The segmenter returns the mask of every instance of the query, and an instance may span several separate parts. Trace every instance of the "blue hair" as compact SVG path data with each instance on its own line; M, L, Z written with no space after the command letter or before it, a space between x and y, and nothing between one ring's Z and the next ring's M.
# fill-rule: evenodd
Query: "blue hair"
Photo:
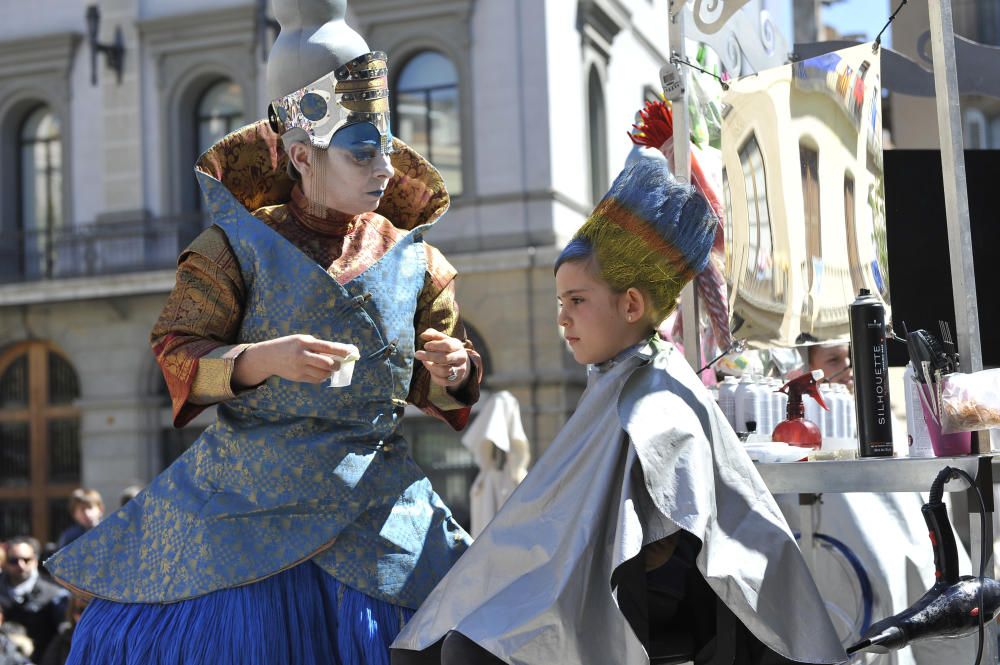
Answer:
M571 262L586 262L594 259L595 257L593 246L589 239L578 236L572 239L561 252L554 265L554 274L564 263Z

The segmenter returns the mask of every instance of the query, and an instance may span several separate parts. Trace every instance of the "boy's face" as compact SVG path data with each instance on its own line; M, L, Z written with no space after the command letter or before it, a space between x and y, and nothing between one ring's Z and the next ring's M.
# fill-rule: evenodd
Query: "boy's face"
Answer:
M823 346L814 346L809 349L810 370L820 369L824 370L824 377L835 383L845 384L852 393L853 391L853 374L850 362L850 346L846 344Z
M612 291L606 283L594 275L589 263L575 262L562 263L556 274L557 299L560 305L558 322L563 331L563 335L577 362L583 364L596 364L608 360L638 341L634 328L627 320L621 301L623 296Z
M86 504L80 503L75 506L72 516L76 522L85 528L89 529L97 525L100 521L103 515L102 507L98 504Z

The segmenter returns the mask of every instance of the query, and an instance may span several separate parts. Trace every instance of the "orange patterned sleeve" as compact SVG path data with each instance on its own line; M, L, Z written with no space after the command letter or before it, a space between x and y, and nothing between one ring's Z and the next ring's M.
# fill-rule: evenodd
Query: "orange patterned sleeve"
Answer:
M175 286L151 333L151 345L166 382L172 401L175 428L183 426L209 405L233 397L230 381L235 359L246 345L235 345L243 312L244 288L238 264L222 231L216 227L209 227L179 257Z
M468 352L472 369L468 380L461 390L453 392L431 382L430 375L421 362L415 361L408 401L427 413L444 421L457 430L463 429L468 422L472 405L478 401L482 369L481 358L468 339L459 315L459 309L455 296L455 279L458 273L435 247L425 244L427 255L427 268L424 287L420 293L415 320L416 344L420 348L420 336L423 331L432 328L463 341Z

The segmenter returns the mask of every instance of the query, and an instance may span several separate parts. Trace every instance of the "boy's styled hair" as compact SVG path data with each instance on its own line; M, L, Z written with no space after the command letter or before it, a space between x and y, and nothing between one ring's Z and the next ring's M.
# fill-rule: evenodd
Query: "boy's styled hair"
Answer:
M103 511L104 505L101 495L97 490L85 488L78 488L71 493L68 503L69 510L71 514L79 506L99 506Z
M678 183L672 178L665 161L643 156L621 172L599 204L560 255L555 264L556 271L564 262L595 260L599 276L615 291L622 292L631 287L638 288L650 297L657 321L664 319L673 309L684 286L706 266L715 236L717 221L706 199L692 187Z

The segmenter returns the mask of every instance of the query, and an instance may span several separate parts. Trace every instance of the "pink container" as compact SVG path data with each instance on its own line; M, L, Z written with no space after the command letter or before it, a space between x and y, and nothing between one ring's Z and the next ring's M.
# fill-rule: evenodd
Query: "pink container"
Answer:
M920 402L924 420L927 425L932 447L936 456L941 457L966 455L971 454L971 432L961 432L950 434L942 434L940 425L929 411L923 398ZM918 384L918 389L922 390L924 386Z

